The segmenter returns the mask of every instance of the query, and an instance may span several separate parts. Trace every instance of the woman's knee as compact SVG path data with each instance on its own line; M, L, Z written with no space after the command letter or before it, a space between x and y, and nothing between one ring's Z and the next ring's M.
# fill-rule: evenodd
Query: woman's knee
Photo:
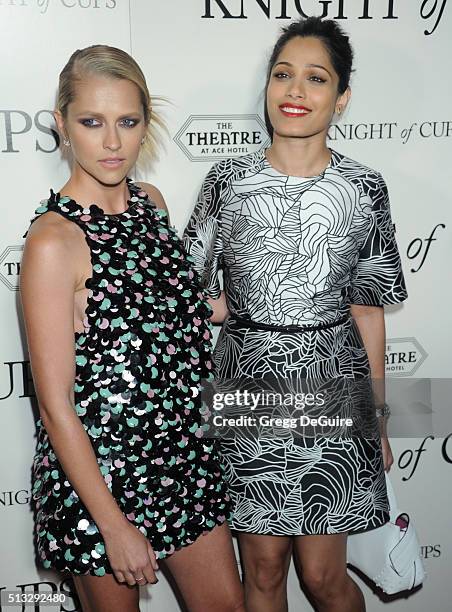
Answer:
M316 564L302 569L302 580L312 596L319 601L326 601L334 599L342 592L348 579L347 573L338 571L330 568L326 565Z
M250 563L249 560L245 568L245 581L249 580L261 591L272 591L282 586L287 579L288 565L287 555L275 554L273 555L262 555L256 556Z

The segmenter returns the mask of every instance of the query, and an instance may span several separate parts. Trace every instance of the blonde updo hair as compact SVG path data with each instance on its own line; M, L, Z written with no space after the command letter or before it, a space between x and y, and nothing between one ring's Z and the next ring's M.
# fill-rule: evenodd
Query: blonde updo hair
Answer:
M145 124L147 125L147 130L141 150L140 157L154 158L159 144L158 129L166 130L164 122L155 111L155 106L164 99L160 97L151 97L149 92L144 74L135 60L126 52L118 48L105 45L94 45L75 51L59 75L59 85L56 108L66 119L68 105L74 100L76 91L75 82L82 80L85 75L97 75L115 79L125 79L135 84L138 88L143 108Z

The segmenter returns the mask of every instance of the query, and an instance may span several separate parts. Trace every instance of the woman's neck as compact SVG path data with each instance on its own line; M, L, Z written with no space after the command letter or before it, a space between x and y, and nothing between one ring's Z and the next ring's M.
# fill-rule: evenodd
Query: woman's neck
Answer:
M266 156L268 161L275 169L284 174L292 176L307 177L316 176L323 172L330 162L331 156L331 151L327 146L324 137L320 138L298 138L282 137L277 134L274 134L272 145L266 151Z
M81 206L87 207L92 204L96 204L102 208L106 214L116 214L121 213L127 208L126 203L130 196L127 184L125 179L118 184L110 185L104 184L81 169L74 168L70 178L61 190L61 195L66 195L74 200Z

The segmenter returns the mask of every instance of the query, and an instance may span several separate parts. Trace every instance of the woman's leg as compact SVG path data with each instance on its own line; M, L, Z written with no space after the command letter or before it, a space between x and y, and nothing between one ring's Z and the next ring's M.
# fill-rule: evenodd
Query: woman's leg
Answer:
M245 612L243 590L241 585L229 527L225 524L216 527L205 535L201 535L194 543L177 551L163 561L171 573L175 580L186 605L190 612Z
M365 603L363 595L357 584L352 579L347 572L346 559L347 534L297 536L294 540L295 555L299 565L303 582L317 605L318 612L365 612Z
M139 612L139 590L137 586L129 586L123 583L118 583L113 574L108 574L101 577L89 575L85 576L72 575L82 607L83 612Z
M245 576L244 580L246 608L247 612L284 612L288 611L287 598L287 577L291 559L292 549L292 537L249 534L240 532L239 537L240 553Z

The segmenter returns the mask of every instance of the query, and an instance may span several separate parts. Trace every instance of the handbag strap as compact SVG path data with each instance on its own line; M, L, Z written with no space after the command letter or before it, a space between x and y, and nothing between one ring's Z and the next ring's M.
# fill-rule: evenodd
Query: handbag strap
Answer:
M396 545L389 553L390 562L395 572L400 576L404 575L413 568L413 565L419 553L418 549L417 538L414 527L411 524L409 516L405 513L402 514L407 518L408 525L400 540Z

